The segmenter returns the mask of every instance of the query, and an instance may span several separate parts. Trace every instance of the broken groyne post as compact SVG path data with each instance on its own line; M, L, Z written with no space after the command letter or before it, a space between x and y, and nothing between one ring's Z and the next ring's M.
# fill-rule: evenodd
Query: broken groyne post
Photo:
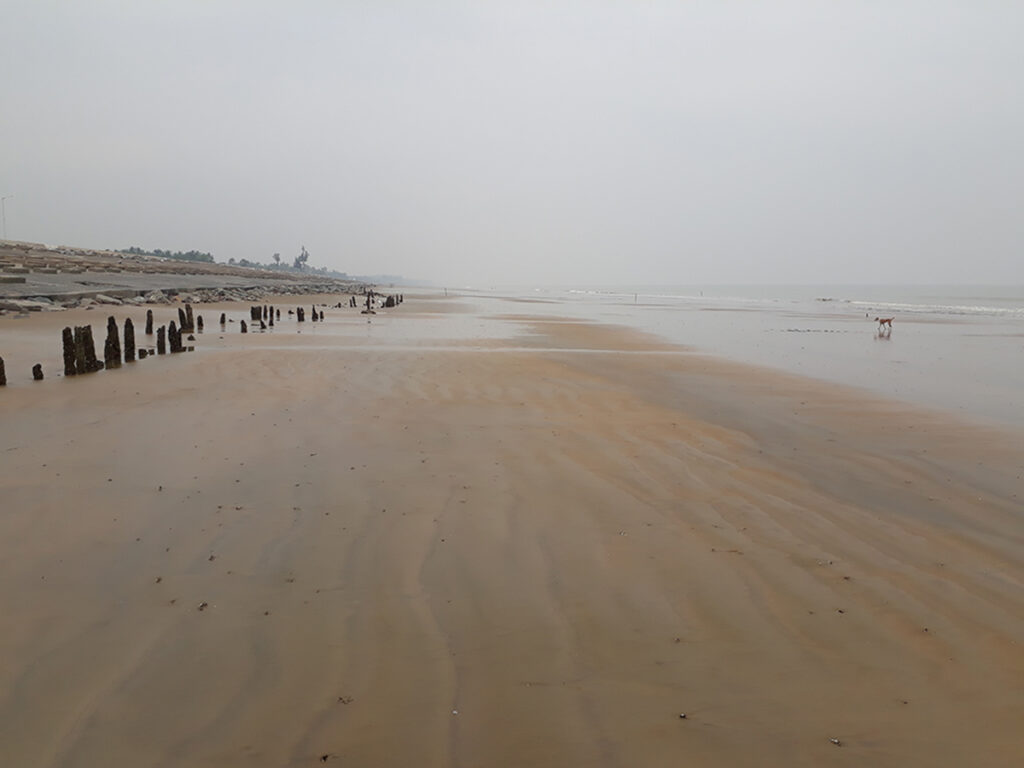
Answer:
M65 327L62 332L62 341L64 368L64 376L72 376L77 374L74 336L71 327Z
M196 325L198 332L202 333L204 330L204 323L202 315L198 315L196 318Z
M6 380L5 365L2 357L0 357L0 386L6 386Z
M134 362L136 359L136 351L134 327L131 318L126 318L124 325L124 362Z
M160 326L157 331L157 353L160 355L166 354L166 330L165 326Z
M186 333L193 333L195 330L195 325L192 306L190 303L186 303L185 310L185 315L186 325L181 330Z
M96 359L95 347L90 324L85 326L75 327L74 334L74 340L77 372L81 374L94 372L103 368L103 364Z
M226 313L221 313L220 318L220 324L222 327L226 325Z
M168 343L171 354L183 352L183 349L180 329L179 329L172 320L168 326Z
M153 335L153 313L151 309L148 309L146 316L145 335Z
M246 321L242 320L240 322L240 332L244 334L247 333L247 326Z
M104 348L104 360L105 366L109 369L121 366L121 348L116 320L113 316L109 316L107 326L107 336Z
M44 378L42 366L39 362L33 366L32 370L33 380L38 381L42 381Z

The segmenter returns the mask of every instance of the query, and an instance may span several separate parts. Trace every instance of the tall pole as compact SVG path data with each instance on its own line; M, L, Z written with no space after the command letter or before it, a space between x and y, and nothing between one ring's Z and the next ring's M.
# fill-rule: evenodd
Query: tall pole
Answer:
M5 241L7 237L6 226L5 203L7 199L11 199L15 196L12 195L8 196L0 197L0 231L2 231L2 237Z

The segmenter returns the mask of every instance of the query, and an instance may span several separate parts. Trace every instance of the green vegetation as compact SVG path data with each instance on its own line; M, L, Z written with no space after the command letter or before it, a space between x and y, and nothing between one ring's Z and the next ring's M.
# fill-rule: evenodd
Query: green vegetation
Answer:
M282 260L280 253L273 253L273 262L264 264L254 260L229 258L227 265L286 272L303 272L345 279L349 278L346 273L328 269L324 267L312 267L308 265L310 254L302 245L299 254L294 259L291 265ZM158 249L150 251L135 246L116 252L135 255L159 257L187 261L211 263L215 262L212 254L193 250L186 252L174 252Z
M209 253L201 252L193 250L186 252L178 251L174 252L157 249L151 251L147 251L136 246L118 251L118 252L127 254L160 257L178 260L198 262L214 263L214 257Z

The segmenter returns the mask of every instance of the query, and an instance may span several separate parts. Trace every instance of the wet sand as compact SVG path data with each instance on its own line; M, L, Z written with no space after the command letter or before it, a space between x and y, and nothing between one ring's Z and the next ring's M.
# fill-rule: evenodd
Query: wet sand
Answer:
M2 319L0 341L13 383L0 394L0 765L298 766L327 764L377 766L1008 766L1024 760L1024 558L1022 436L891 403L853 390L700 356L625 329L556 320L505 321L510 335L442 343L436 335L458 302L409 297L402 307L373 321L330 309L323 328L283 323L274 335L219 333L210 307L197 351L69 380L25 381L32 338L52 338L59 362L59 327L89 319L100 343L106 311Z

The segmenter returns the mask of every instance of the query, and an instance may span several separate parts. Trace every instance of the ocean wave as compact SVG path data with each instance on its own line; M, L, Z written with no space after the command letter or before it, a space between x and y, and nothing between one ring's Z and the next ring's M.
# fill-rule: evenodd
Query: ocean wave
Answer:
M918 303L863 301L851 300L849 306L862 308L866 311L875 310L883 313L928 314L966 316L981 316L1011 318L1024 318L1024 307L1002 307L983 305L932 304Z

